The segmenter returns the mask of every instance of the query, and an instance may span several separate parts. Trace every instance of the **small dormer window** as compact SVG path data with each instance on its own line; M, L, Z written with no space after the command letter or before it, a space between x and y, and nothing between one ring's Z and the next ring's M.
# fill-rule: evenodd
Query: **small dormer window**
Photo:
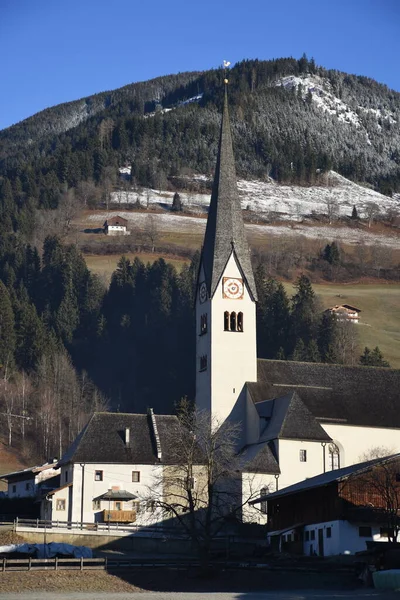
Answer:
M204 355L200 357L200 371L204 371L207 370L207 355Z
M203 335L207 333L208 327L208 320L207 313L204 314L200 316L200 335Z

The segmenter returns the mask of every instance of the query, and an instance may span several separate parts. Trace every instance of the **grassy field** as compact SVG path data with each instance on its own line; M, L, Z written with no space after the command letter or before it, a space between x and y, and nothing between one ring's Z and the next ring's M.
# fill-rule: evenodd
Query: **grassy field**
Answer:
M360 337L360 346L361 350L366 346L371 348L378 346L392 367L400 368L400 285L390 284L363 284L313 284L313 288L320 299L324 308L344 303L357 307L361 310L360 321L357 325ZM292 284L285 284L288 293L292 296L294 289Z
M84 255L84 258L89 269L94 273L100 276L105 285L109 285L112 274L115 270L122 254L114 254L112 255ZM156 253L124 253L123 255L132 261L137 256L143 263L151 263L162 256L155 252ZM180 270L185 262L189 262L184 259L176 258L163 257L166 261L170 263L178 270Z

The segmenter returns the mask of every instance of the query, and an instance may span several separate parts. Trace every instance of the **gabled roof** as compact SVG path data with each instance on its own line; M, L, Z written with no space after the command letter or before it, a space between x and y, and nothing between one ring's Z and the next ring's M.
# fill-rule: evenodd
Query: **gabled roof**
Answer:
M264 422L264 427L261 432L260 440L288 439L295 439L326 442L331 441L330 437L321 426L304 404L298 394L294 390L284 396L269 400L262 401L256 404L256 407L262 423ZM249 383L248 387L252 396L252 387L258 384Z
M233 252L252 297L257 300L256 288L250 258L250 252L245 233L240 201L238 192L228 107L227 93L225 90L225 97L217 161L202 254L202 261L209 297L213 296L229 258Z
M259 359L257 363L258 367L258 383L248 385L254 403L274 398L296 391L304 405L317 420L323 423L334 423L370 427L400 428L400 370L380 367L349 366L303 362L268 360Z
M95 413L62 458L59 464L65 464L70 462L89 463L144 464L157 464L161 461L157 457L157 449L150 417L143 414L121 413ZM174 431L178 426L178 420L176 416L170 415L156 415L156 420L161 446L162 455L161 462L167 464L172 464L174 455L173 450ZM125 441L125 429L129 429L129 445Z
M278 462L274 454L273 449L268 442L262 442L264 443L252 444L244 447L240 454L242 471L249 473L280 474L280 470Z
M111 217L105 221L104 226L104 227L109 226L120 225L125 226L128 224L128 220L118 215L118 216Z
M57 461L51 463L46 463L40 466L35 466L18 471L13 472L2 475L0 475L0 479L5 479L15 477L28 476L26 477L35 478L36 474L40 473L49 469L57 469L58 467Z
M256 504L266 500L276 499L282 496L286 496L311 489L328 485L336 481L339 482L345 480L351 476L362 473L376 466L394 461L400 461L400 453L385 457L379 458L348 466L340 469L329 471L308 479L304 480L263 497L250 502L250 504Z

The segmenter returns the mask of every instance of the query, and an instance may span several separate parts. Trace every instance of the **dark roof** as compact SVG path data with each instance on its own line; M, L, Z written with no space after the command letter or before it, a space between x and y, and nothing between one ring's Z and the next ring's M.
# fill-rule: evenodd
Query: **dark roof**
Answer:
M280 470L278 462L274 454L272 446L267 442L262 442L264 443L252 444L244 447L241 453L241 464L243 472L254 473L280 474Z
M104 224L105 228L106 226L119 225L126 226L128 222L128 220L120 216L115 216L106 220Z
M256 504L265 500L269 500L305 491L310 489L324 486L337 481L342 481L359 473L367 471L372 467L387 463L393 461L400 461L400 453L389 456L375 459L352 465L336 470L329 471L313 477L304 480L263 497L257 499L250 502L250 504Z
M65 464L69 462L96 463L141 464L154 464L159 462L172 465L174 453L173 441L175 432L178 426L178 420L176 416L170 415L159 415L155 416L161 447L162 457L160 462L157 457L157 450L150 416L142 414L120 413L95 413L62 458L59 464ZM125 442L125 431L128 427L130 431L130 441L128 446Z
M130 492L125 490L113 490L111 489L97 497L93 500L116 500L127 501L137 499L138 497Z
M272 399L296 391L304 404L314 417L323 422L334 422L351 425L377 427L400 428L400 370L387 368L369 367L360 366L354 367L339 365L289 361L266 360L258 359L258 383L247 384L254 402Z
M331 439L302 401L296 391L292 391L284 396L269 400L265 400L257 403L256 407L261 420L261 425L264 421L264 426L261 431L260 440L287 439L296 439L316 441L331 441ZM257 386L257 384L248 384L251 396L253 386Z
M204 242L202 254L202 263L209 295L212 297L233 250L244 279L253 298L256 299L256 290L250 258L250 252L245 233L240 201L238 193L228 108L227 93L225 90L225 97L217 161Z

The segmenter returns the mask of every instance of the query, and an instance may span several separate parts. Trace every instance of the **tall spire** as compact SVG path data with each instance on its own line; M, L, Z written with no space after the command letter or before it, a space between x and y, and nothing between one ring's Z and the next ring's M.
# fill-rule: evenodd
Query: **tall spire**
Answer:
M256 300L256 288L250 258L250 254L245 232L237 186L235 165L229 116L226 80L225 82L225 96L217 161L207 224L202 255L202 260L209 297L213 296L226 265L233 251L243 274L243 278L249 289L251 296Z

